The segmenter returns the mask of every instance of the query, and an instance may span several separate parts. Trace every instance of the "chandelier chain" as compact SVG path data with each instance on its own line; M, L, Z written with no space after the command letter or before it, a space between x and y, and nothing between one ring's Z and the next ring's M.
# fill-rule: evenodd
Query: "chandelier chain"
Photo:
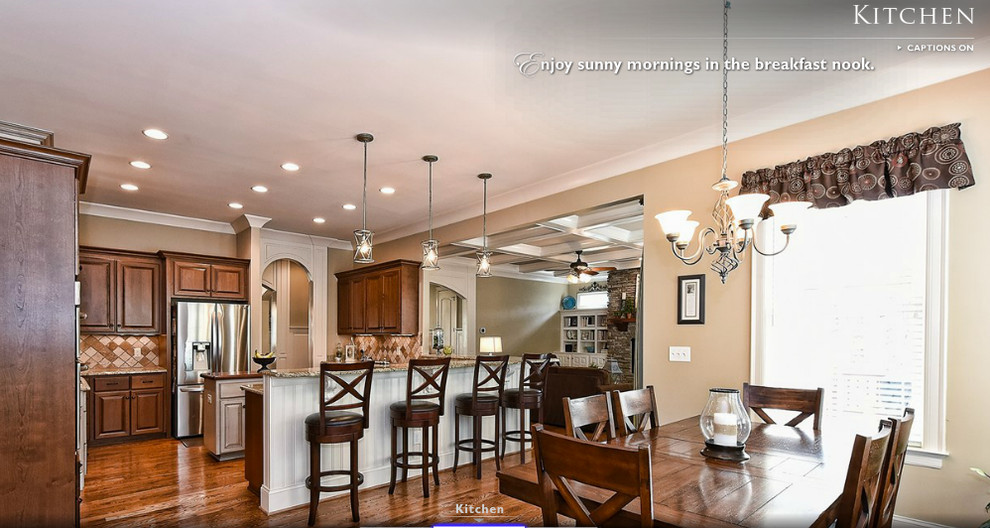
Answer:
M483 249L487 251L487 187L487 179L484 179L483 182L484 187L483 210Z
M367 155L368 143L363 141L363 181L362 210L362 229L367 231Z
M725 0L723 8L723 54L722 75L723 79L722 118L722 177L725 178L727 174L728 114L728 14L730 4L729 0Z
M428 239L433 240L432 208L433 194L433 163L431 160L429 163L429 234Z

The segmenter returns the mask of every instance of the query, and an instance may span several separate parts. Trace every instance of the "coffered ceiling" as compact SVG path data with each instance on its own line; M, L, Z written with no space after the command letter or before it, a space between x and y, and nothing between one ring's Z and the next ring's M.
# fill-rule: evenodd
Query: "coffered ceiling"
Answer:
M0 23L0 119L53 130L57 146L94 154L86 201L228 222L245 213L271 217L270 228L348 239L362 212L342 210L343 203L361 204L361 147L352 136L369 131L377 137L369 147L369 225L382 241L424 229L427 207L425 154L437 154L435 207L438 225L479 215L482 204L476 173L492 171L489 210L496 210L719 144L721 82L717 72L586 72L521 74L513 60L522 53L563 60L700 60L721 55L722 18L720 1L630 0L464 1L188 0L157 2L126 0L3 1ZM977 16L975 26L854 26L851 3L802 0L738 0L730 13L731 53L737 57L869 59L875 72L740 72L730 75L731 139L736 139L990 66L985 39L976 41L974 53L911 53L896 46L931 38L985 38L990 17ZM532 228L558 245L575 243L566 224ZM169 139L155 142L140 133L150 126L167 131ZM288 160L302 166L297 173L278 168ZM152 164L146 171L129 166L135 159ZM377 190L387 185L397 189L391 196ZM263 195L250 189L257 184L269 188ZM127 182L140 188L130 192L120 189ZM240 211L227 207L230 201L244 204Z

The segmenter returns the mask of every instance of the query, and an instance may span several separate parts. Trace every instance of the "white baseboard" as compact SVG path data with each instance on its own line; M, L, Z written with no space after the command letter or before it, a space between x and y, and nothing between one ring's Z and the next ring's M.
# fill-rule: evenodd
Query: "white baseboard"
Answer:
M893 522L892 521L893 528L952 528L945 525L897 515L894 515Z

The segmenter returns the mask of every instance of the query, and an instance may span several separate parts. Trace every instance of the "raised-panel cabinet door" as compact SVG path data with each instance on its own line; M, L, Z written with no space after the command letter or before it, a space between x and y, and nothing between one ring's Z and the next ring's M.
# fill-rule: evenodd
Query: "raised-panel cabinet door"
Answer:
M129 404L130 391L115 391L111 392L94 392L94 428L93 435L94 439L103 439L130 436L130 408Z
M114 293L115 271L115 261L110 258L88 255L80 255L79 260L80 268L79 272L80 290L80 332L85 333L112 333L115 329Z
M148 389L131 391L131 435L147 434L164 432L164 389Z
M161 317L161 265L158 261L135 259L120 259L117 264L117 332L124 334L140 334L151 335L160 333Z
M381 276L382 288L382 302L380 311L381 315L381 331L396 333L400 331L402 303L400 284L400 269L384 271Z
M245 398L220 399L221 424L220 447L221 453L240 451L244 449L244 410Z
M383 305L382 274L374 274L365 278L365 329L371 332L378 332L382 330L383 324L382 311Z
M182 297L211 297L211 265L202 263L176 261L173 265L172 290L172 295Z
M217 298L247 300L247 268L243 266L220 264L214 264L212 267L212 297Z
M351 303L350 288L351 282L348 280L337 280L337 330L338 334L347 334L352 331L350 319L351 312L350 307Z
M366 301L365 280L363 276L350 279L350 303L349 307L350 315L350 329L351 333L356 333L365 332L367 328L365 316L366 306Z

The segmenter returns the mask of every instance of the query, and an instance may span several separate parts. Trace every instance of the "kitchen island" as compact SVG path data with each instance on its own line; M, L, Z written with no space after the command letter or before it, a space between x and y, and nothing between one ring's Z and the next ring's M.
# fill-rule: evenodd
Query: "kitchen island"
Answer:
M309 503L309 494L304 481L309 475L309 446L305 438L304 418L318 410L319 368L264 371L263 386L263 482L260 493L262 511L272 513ZM388 405L405 399L407 364L394 364L386 367L376 367L373 377L369 410L370 424L359 444L359 471L364 474L364 489L388 483L390 474L390 429ZM445 411L439 426L440 469L452 467L454 451L454 396L472 391L474 358L458 358L451 361L446 388ZM343 444L322 446L323 470L346 468L348 463L348 446ZM517 386L519 358L511 358L506 381L506 388ZM410 451L418 450L422 441L420 432L411 430L409 434ZM487 419L484 424L483 437L494 438L494 419ZM343 476L323 481L335 484L344 482ZM517 419L514 410L507 417L510 423ZM409 477L417 476L419 471L409 470ZM471 464L470 455L460 457ZM326 492L322 498L334 496ZM516 450L514 442L508 446Z

